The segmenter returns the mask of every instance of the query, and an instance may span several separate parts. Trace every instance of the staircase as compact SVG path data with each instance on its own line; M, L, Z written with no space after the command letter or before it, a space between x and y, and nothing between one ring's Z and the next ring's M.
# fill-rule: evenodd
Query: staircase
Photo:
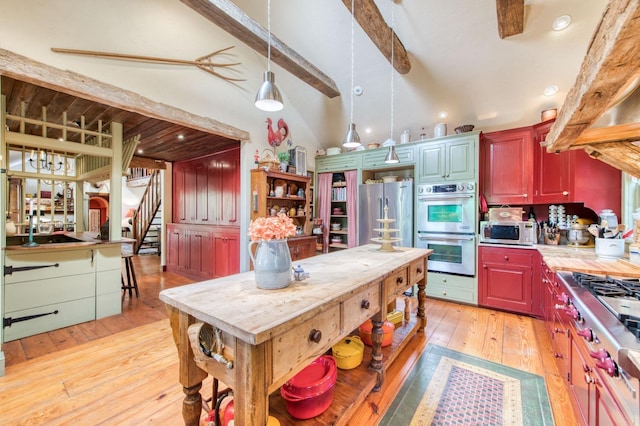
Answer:
M150 251L160 253L160 237L162 224L161 219L161 191L160 172L154 169L150 176L147 187L141 199L140 204L133 216L132 221L133 239L135 239L134 248L134 253L139 254L142 249L144 254L148 254Z

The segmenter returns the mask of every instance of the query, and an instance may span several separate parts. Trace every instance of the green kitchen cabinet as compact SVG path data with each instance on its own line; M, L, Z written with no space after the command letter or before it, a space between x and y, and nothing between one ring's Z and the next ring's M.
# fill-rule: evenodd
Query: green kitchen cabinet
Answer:
M419 144L417 148L418 156L418 167L416 179L418 183L441 183L445 181L457 182L462 181L477 181L478 171L477 163L479 144L479 132L473 132L449 137Z
M338 172L346 170L360 169L362 165L362 159L361 150L337 155L316 157L315 162L315 173L326 172L330 172L334 171Z
M389 151L389 147L384 147L371 150L362 151L362 169L367 170L380 169L392 167L398 167L399 164L403 166L409 165L415 163L415 146L411 145L412 146L396 146L395 149L399 159L399 163L395 163L389 164L384 162Z

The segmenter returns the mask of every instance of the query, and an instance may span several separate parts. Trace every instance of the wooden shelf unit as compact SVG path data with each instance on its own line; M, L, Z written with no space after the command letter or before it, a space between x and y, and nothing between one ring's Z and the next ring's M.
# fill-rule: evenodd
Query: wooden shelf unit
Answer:
M261 168L251 170L251 189L252 193L251 210L251 220L261 217L268 217L270 214L270 209L277 205L280 208L284 207L288 213L292 208L296 208L296 215L290 216L293 220L296 226L302 226L303 235L307 236L311 235L311 213L310 209L311 199L310 191L311 181L310 177L277 171L266 171ZM285 191L284 196L277 197L269 194L275 193L275 183L283 183L285 187ZM298 187L304 189L304 197L297 196ZM297 214L302 206L303 215ZM294 184L296 189L292 191Z

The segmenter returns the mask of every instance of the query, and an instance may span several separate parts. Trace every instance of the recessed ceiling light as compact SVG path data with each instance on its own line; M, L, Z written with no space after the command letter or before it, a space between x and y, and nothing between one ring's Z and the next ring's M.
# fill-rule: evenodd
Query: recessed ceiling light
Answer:
M182 134L178 134L177 137L179 140L183 140L184 139L184 135Z
M544 95L547 96L553 96L557 94L559 90L558 86L556 85L550 85L544 89Z
M439 113L438 116L440 119L444 119L448 117L448 113L445 111L443 111Z
M370 134L372 133L372 129L370 127L366 127L368 128L365 128L365 132L366 134Z
M143 152L143 149L139 149L136 151L140 154L144 153Z
M555 19L552 25L553 30L557 31L561 31L565 29L570 25L571 21L571 17L568 15L562 15Z

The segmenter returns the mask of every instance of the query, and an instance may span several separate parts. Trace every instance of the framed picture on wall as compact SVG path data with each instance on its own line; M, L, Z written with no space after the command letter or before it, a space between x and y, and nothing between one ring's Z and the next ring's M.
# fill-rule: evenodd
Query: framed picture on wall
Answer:
M96 233L100 232L100 209L90 209L89 212L89 232L96 232Z

